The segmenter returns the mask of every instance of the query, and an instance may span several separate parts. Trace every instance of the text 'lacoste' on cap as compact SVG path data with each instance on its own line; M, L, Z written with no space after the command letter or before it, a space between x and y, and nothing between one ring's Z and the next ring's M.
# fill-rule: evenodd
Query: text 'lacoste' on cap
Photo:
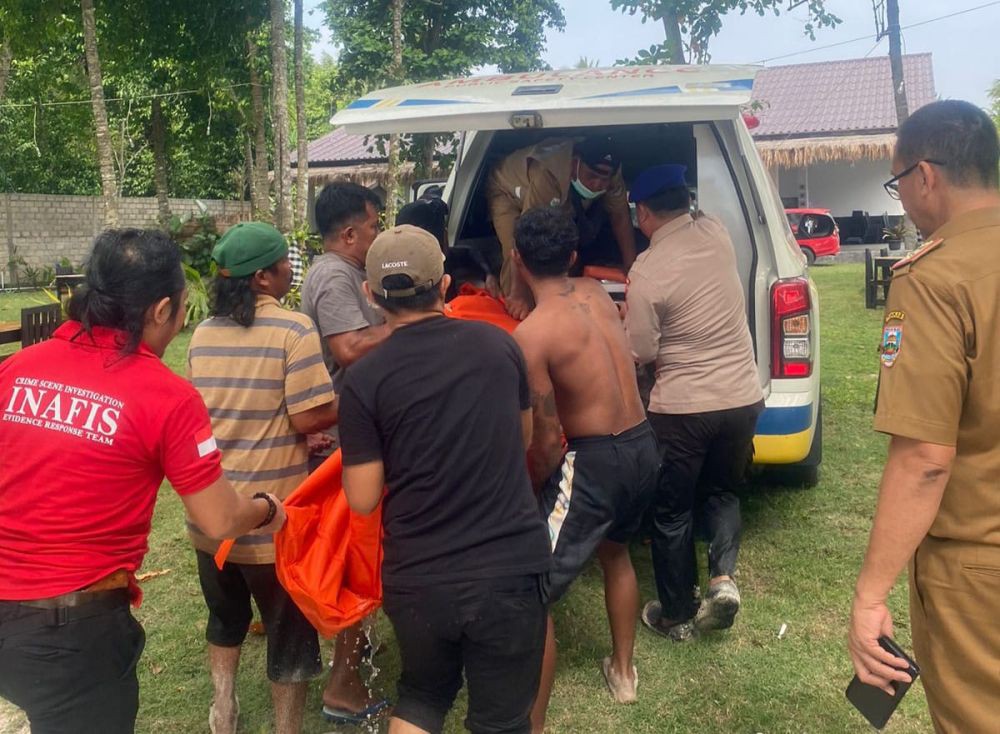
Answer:
M412 225L399 225L378 235L369 250L366 259L366 271L368 284L373 293L388 299L409 297L428 291L440 282L444 274L444 256L437 238L425 230ZM390 276L407 276L412 285L390 289L383 287L384 279Z
M679 188L687 185L685 178L687 167L679 164L664 164L645 169L633 180L629 196L629 200L634 203L639 203L656 195L669 188Z
M228 229L213 248L212 257L219 267L219 273L225 277L241 278L253 275L256 271L270 267L288 255L288 246L282 234L271 225L261 222L241 222Z

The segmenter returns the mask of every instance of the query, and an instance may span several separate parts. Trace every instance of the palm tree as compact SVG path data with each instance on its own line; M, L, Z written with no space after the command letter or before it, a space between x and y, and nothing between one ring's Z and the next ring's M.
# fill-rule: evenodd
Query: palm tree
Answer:
M290 175L288 95L287 62L285 43L285 0L271 0L271 53L273 85L272 90L272 101L274 113L274 170L277 198L275 225L281 232L288 232L292 227L291 174Z
M103 90L102 75L98 47L94 6L93 0L81 0L85 48L85 56L92 103L104 209L104 226L110 228L118 225L117 184Z
M305 102L303 63L303 0L294 0L294 72L297 139L296 194L296 225L301 227L305 226L307 211L308 161L308 138Z

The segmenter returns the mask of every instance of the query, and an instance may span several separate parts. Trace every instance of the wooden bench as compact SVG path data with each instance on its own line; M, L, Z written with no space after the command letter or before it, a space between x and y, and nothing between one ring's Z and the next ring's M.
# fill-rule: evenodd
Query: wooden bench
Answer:
M885 305L892 277L892 266L904 257L904 255L889 255L886 249L881 250L879 255L873 256L870 250L865 250L865 305L869 310Z
M42 342L50 338L62 321L62 306L59 302L21 309L21 327L20 340L23 348Z

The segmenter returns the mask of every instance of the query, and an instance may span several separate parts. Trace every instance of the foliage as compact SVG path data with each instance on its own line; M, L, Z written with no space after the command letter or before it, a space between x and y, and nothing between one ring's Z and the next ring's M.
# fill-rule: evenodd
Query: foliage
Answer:
M674 17L680 32L688 37L683 43L688 53L687 60L691 63L707 63L712 59L708 49L710 40L719 33L722 27L723 16L735 11L743 15L750 11L762 16L771 13L776 16L781 13L784 0L611 0L612 8L633 15L640 15L643 23L650 21L661 21L668 27ZM808 18L803 27L804 34L814 41L816 30L825 27L834 27L842 21L824 8L824 0L806 0ZM617 64L669 64L673 54L668 41L639 50L636 58L619 60ZM673 29L676 33L678 28L666 28L668 40Z
M402 21L403 39L403 69L406 82L420 82L468 75L483 66L494 66L504 73L548 69L543 59L546 29L562 30L566 24L559 0L414 0L405 4ZM391 0L324 0L321 4L334 41L341 46L337 79L339 88L356 96L389 83L392 54L391 31ZM425 163L431 149L450 140L451 136L419 135L401 139L401 159ZM385 152L385 142L375 139L371 148ZM429 174L424 164L419 175Z
M882 229L882 239L886 241L904 241L906 234L906 227L905 220L900 220L897 224Z
M121 194L128 196L150 196L155 193L150 94L171 95L160 97L165 128L169 196L184 198L242 198L246 140L252 121L246 45L248 34L259 39L262 85L270 84L265 18L268 0L175 0L160 4L145 0L100 0L96 15L105 96ZM0 110L0 190L85 195L100 193L89 88L84 68L79 0L3 0L0 4L0 39L11 48L13 59ZM315 63L308 52L305 60L307 116L311 138L329 130L330 111L345 96L338 92L336 65L329 57ZM307 48L318 36L311 32L306 36Z
M992 103L991 115L997 128L1000 129L1000 80L996 80L989 92Z
M220 236L217 230L214 218L206 212L193 217L190 212L180 216L173 215L168 223L168 230L172 238L177 241L182 251L182 260L185 266L189 266L201 275L213 276L216 267L212 258L212 251Z
M209 293L208 278L186 262L183 266L187 285L187 301L184 325L187 326L192 323L197 324L209 317L211 306L211 301Z
M311 232L305 223L298 228L292 231L288 236L292 243L303 253L305 266L311 262L313 258L323 252L323 244L322 237L316 232Z
M547 68L541 57L545 47L545 28L562 29L565 25L562 9L557 0L442 0L432 3L417 0L406 4L403 16L403 66L407 81L424 81L465 75L482 66L493 65L505 73ZM334 41L342 47L339 70L343 87L359 94L387 82L391 57L391 0L323 0L322 5Z
M21 277L17 280L19 285L24 285L36 288L43 288L50 285L53 282L55 275L54 269L49 266L43 266L35 267L29 264L21 257L17 263L19 273Z

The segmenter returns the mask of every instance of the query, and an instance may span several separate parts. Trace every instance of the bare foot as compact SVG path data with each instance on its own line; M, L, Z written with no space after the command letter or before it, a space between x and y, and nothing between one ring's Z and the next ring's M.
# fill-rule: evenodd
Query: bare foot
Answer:
M620 672L614 668L610 657L605 657L602 664L602 670L608 687L616 703L627 704L635 703L637 699L637 686L638 678L635 665L627 672Z
M362 711L373 704L375 700L368 688L363 684L358 673L354 672L341 674L331 673L322 695L323 705L331 708L345 710L354 713Z
M230 700L214 700L209 709L209 729L212 734L236 734L239 714L239 700L235 696Z

